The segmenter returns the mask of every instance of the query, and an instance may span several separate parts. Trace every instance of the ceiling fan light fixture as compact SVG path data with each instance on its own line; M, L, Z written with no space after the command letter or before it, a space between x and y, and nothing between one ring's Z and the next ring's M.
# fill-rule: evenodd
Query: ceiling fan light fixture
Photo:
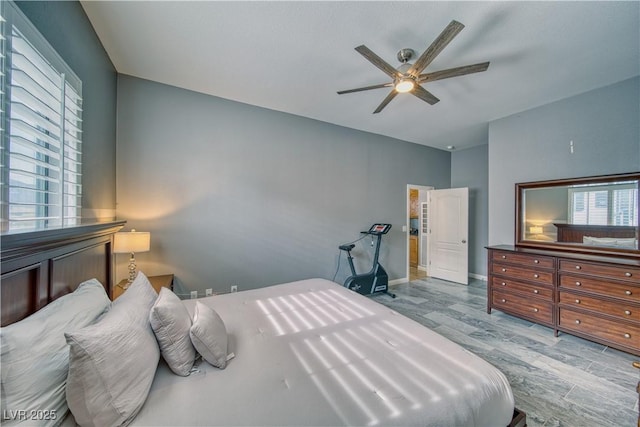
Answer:
M395 84L395 90L399 93L406 93L411 91L415 87L415 83L413 79L409 78L403 78L398 80Z

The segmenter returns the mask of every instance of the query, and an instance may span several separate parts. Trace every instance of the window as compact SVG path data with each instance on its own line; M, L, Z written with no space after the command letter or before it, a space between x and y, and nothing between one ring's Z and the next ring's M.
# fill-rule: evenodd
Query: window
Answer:
M571 224L600 225L632 226L638 223L638 189L632 182L617 183L580 186L569 188L569 206Z
M81 81L22 13L13 2L1 1L0 11L2 32L0 66L2 89L0 93L2 109L1 128L2 196L2 230L33 229L78 224L81 217L82 102Z

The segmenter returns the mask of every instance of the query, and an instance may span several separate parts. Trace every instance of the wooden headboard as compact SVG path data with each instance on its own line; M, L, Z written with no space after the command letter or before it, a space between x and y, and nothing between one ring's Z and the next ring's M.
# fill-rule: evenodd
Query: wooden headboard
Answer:
M110 296L113 282L112 242L113 234L122 228L126 221L113 221L72 227L2 235L1 240L0 312L1 316L0 325L5 326L25 318L57 298L76 289L81 282L93 278L99 279Z
M571 242L582 243L584 235L585 236L601 238L605 237L618 238L632 238L636 237L636 227L632 226L618 226L596 225L586 225L554 223L558 230L557 237L557 242Z

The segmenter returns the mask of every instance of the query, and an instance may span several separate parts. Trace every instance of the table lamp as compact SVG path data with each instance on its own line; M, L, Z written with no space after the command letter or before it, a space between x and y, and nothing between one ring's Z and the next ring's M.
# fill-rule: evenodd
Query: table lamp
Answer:
M530 233L535 235L536 234L542 234L543 232L543 227L541 226L531 226L530 229Z
M128 264L129 275L127 284L124 288L126 290L136 277L136 266L134 253L143 252L148 252L150 249L150 232L137 232L134 228L129 232L119 232L114 235L114 253L130 253L129 266Z

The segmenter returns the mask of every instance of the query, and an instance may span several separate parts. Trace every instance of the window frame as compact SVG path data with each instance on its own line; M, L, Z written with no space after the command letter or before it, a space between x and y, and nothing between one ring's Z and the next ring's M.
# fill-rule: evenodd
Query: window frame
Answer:
M0 56L1 113L0 124L0 161L2 171L0 177L0 215L2 232L17 230L34 230L43 229L54 226L78 225L81 221L82 199L82 81L66 63L46 39L29 20L12 0L0 1L1 33L2 52L5 56ZM57 155L59 164L59 176L56 180L57 188L54 194L47 193L45 188L41 194L44 212L43 219L34 219L33 227L12 227L10 213L12 203L10 192L12 188L10 180L11 168L11 150L12 90L13 32L14 27L24 39L44 60L55 72L56 79L60 77L60 93L59 103L54 106L59 109L59 136L60 149ZM70 173L75 174L77 182L69 182L65 177ZM70 105L65 103L70 99L69 91L78 103ZM51 209L55 209L59 212L54 218L48 218ZM71 150L75 150L74 159L65 160ZM71 134L65 129L68 125L76 128ZM68 140L73 140L74 147L68 147ZM67 204L67 200L76 200L76 204ZM36 157L24 157L32 159L38 161ZM72 166L70 171L66 165ZM50 203L49 198L55 199ZM40 191L35 188L34 193Z

